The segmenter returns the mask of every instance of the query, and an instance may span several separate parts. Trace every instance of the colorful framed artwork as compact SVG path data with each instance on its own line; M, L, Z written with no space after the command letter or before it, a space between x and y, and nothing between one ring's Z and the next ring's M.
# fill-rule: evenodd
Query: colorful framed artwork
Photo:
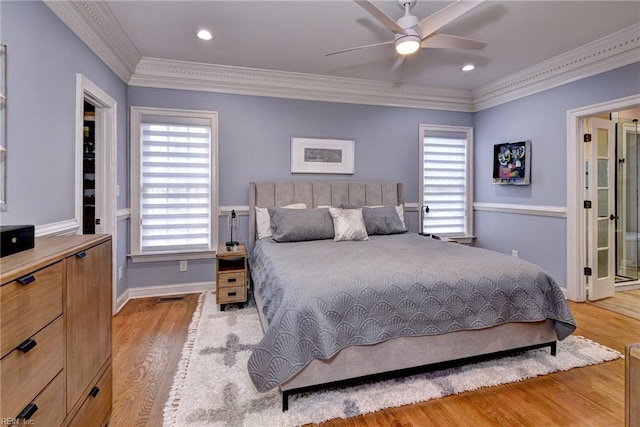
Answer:
M531 141L519 141L521 142L505 143L494 145L493 162L493 184L528 185L531 183Z

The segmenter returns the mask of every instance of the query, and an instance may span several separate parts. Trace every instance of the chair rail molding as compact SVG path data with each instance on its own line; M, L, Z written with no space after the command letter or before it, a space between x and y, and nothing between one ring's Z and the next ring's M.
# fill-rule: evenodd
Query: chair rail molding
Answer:
M498 203L480 202L473 202L473 210L478 211L496 212L503 213L551 217L566 218L567 214L566 207L558 206L530 205Z

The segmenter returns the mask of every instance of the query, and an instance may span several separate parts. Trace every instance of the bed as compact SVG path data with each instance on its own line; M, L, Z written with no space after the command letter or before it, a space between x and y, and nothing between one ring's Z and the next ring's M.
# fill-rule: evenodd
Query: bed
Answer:
M562 292L553 279L538 267L523 260L482 249L440 241L409 232L367 236L367 241L334 241L328 238L290 242L275 242L276 235L264 236L259 233L266 209L282 213L283 209L272 207L307 208L297 213L286 212L285 218L318 213L329 207L394 207L398 217L403 216L403 184L386 182L254 182L250 183L250 235L252 250L249 258L253 293L265 335L251 355L248 366L250 376L259 392L278 387L282 392L283 410L287 410L289 396L300 392L382 376L397 375L535 348L548 347L555 354L556 340L565 338L575 330L575 323Z

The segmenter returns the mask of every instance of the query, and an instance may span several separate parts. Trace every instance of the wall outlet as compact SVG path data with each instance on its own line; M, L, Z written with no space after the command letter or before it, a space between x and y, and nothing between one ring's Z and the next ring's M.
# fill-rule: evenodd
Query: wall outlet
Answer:
M518 257L518 250L514 249L512 251L512 256L514 257Z
M184 272L188 271L188 262L185 260L181 261L180 262L180 272Z
M118 268L118 279L122 279L123 277L123 268L124 267L120 266Z

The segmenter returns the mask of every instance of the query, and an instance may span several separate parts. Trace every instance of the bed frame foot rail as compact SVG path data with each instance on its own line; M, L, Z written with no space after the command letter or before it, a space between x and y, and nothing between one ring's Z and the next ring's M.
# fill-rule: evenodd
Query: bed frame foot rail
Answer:
M557 350L557 341L543 343L481 355L473 356L455 360L441 362L430 364L388 372L379 373L365 376L298 388L286 390L281 390L282 398L282 411L285 412L289 409L289 397L292 395L311 391L315 391L329 388L339 386L357 385L367 381L380 380L389 378L406 376L438 370L504 357L531 350L549 347L551 356L556 356Z

